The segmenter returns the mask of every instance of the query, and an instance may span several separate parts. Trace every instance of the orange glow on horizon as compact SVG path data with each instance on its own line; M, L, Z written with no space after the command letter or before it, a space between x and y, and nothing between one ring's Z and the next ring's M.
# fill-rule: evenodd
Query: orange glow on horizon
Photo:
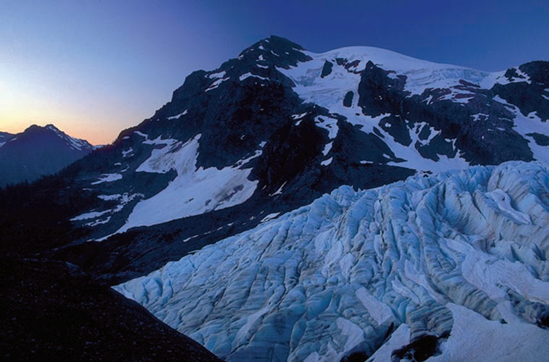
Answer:
M117 98L114 88L109 92L99 92L86 88L86 83L75 83L68 86L60 78L42 83L25 73L15 76L19 72L11 66L0 67L0 131L16 134L22 132L30 126L34 124L41 126L52 124L71 137L87 140L93 145L104 145L112 143L123 130L136 125L149 116L157 108L152 104L160 102L153 100L150 105L145 102L136 103L134 99L129 95L126 89L119 93L126 97ZM46 77L45 73L40 75Z
M115 127L121 122L95 122L90 119L82 119L75 121L69 118L61 116L36 116L31 113L27 115L19 114L12 116L0 115L0 131L6 132L14 134L20 133L32 125L44 126L48 124L52 124L68 135L75 138L83 139L94 145L104 145L112 143L123 129L131 127L131 124L121 128Z

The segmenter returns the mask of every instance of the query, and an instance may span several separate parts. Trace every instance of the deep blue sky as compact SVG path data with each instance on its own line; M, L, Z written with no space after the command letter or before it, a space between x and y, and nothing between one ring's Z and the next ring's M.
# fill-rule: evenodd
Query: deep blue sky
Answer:
M417 58L492 71L500 70L532 60L549 60L549 2L540 0L461 1L381 0L370 1L280 0L276 1L246 0L157 1L151 0L0 0L0 130L16 132L33 123L53 123L73 135L89 139L95 143L111 142L121 130L140 122L169 100L174 89L181 85L188 74L197 69L213 69L256 41L273 34L286 37L317 53L350 45L365 45L385 48Z

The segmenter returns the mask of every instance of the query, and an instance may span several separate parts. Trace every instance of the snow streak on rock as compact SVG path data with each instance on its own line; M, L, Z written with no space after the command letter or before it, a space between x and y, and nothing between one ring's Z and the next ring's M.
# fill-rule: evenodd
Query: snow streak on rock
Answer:
M415 176L406 181L358 193L344 186L306 206L261 225L257 228L205 248L146 276L115 287L118 291L142 304L164 322L197 340L220 357L230 361L253 360L332 361L354 355L386 361L388 356L405 358L418 349L430 345L435 359L468 358L480 348L485 361L500 357L537 360L547 357L549 331L538 326L547 325L549 313L549 265L545 259L549 248L549 169L540 163L509 162L497 167L476 167L429 177Z

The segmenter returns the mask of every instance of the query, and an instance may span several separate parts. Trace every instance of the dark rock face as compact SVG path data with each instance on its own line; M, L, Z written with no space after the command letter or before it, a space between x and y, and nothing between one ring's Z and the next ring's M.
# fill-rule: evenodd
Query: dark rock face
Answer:
M413 146L426 158L438 161L438 155L444 155L452 159L456 154L457 150L461 150L463 157L473 165L486 165L497 164L511 160L533 161L533 155L528 145L528 141L514 130L510 121L513 117L507 108L494 100L495 95L501 94L503 87L512 86L512 83L505 86L495 85L492 91L481 89L477 86L464 81L456 89L469 92L471 99L467 107L443 98L451 92L445 89L427 89L420 95L409 96L408 92L404 91L401 82L402 78L389 78L389 72L368 62L359 85L359 102L364 114L375 117L384 114L391 114L380 121L380 126L398 142L406 146L411 146L410 130L423 122L441 133L425 145L417 143ZM533 90L522 81L517 87L526 87L541 97L540 89L547 86L541 85ZM472 121L471 119L475 113L488 115L481 121ZM419 138L428 138L427 128ZM456 139L454 147L446 139ZM509 94L513 93L515 98L517 93L509 90ZM515 103L520 107L520 103L514 98ZM429 98L436 101L424 102ZM549 103L545 100L544 105Z
M260 186L266 186L266 193L274 193L284 184L292 181L306 169L312 165L321 152L321 148L326 139L326 135L314 123L312 117L308 117L299 124L299 126L295 126L289 122L285 127L280 128L267 145L264 154L259 158L257 167L254 169L256 172L255 176L261 180Z
M4 134L0 135L0 143L4 143L0 148L0 187L25 181L32 182L41 176L56 173L71 163L85 156L93 150L93 146L83 140L77 140L69 137L51 125L43 127L33 125L22 133L16 135Z
M545 61L534 61L519 66L518 69L522 74L518 74L517 70L513 68L508 70L505 74L509 81L524 80L519 82L513 82L505 85L497 84L492 88L492 92L505 100L511 104L517 106L524 116L528 116L531 112L536 112L537 116L544 122L549 119L549 103L547 96L549 85L549 62Z
M343 105L348 108L351 107L354 96L354 94L352 91L348 91L345 96L343 101Z
M440 344L446 340L449 336L449 332L440 337L429 335L424 335L405 346L401 349L393 351L392 356L392 361L400 361L402 360L420 362L424 361L433 356L441 355L439 348Z
M25 360L40 361L53 360L68 361L72 360L89 361L106 360L161 361L220 361L216 357L196 342L165 325L138 304L125 298L108 287L95 283L76 266L62 262L3 256L0 263L0 277L3 282L0 299L3 310L1 316L2 328L0 332L0 353L3 360L8 361Z
M321 78L323 78L331 74L333 66L333 63L326 61L324 64L321 75Z
M543 134L537 133L530 133L532 134L527 134L533 137L536 143L537 144L541 146L549 146L549 137Z
M385 113L393 113L396 109L398 114L403 113L400 107L400 101L403 95L403 92L398 85L398 81L388 77L389 72L378 67L369 60L362 74L358 90L359 96L358 105L362 107L365 114L375 117Z

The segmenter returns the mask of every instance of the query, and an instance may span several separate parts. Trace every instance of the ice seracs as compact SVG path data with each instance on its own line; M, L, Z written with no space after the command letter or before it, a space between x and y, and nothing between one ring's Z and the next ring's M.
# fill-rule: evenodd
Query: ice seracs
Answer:
M477 167L430 176L418 175L407 180L372 190L356 192L344 186L304 207L260 224L257 228L218 242L148 275L117 286L116 290L144 305L160 319L195 339L227 361L253 360L332 361L359 354L377 361L387 361L392 355L405 356L422 343L433 343L432 360L462 360L479 355L484 360L503 358L537 360L544 359L549 352L547 322L549 315L549 265L545 259L549 245L549 168L543 163L510 162L496 167Z
M346 93L351 91L358 96L358 84L360 80L360 73L369 61L386 70L391 72L391 78L400 75L406 77L405 89L410 95L421 94L428 88L448 88L460 84L459 80L463 80L477 84L490 77L490 73L453 65L435 63L417 59L383 49L372 47L361 47L357 46L338 49L320 54L305 51L304 53L312 58L310 62L305 62L289 69L279 69L296 83L296 92L307 101L313 102L331 109L331 105L342 104ZM323 68L326 61L335 64L339 63L343 66L333 66L331 74L321 78Z

